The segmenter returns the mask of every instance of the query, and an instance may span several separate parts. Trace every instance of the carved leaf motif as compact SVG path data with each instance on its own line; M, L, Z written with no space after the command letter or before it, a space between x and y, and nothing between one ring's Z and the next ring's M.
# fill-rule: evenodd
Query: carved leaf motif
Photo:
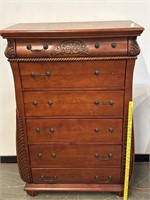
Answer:
M140 53L140 49L138 44L136 40L134 39L132 40L130 40L129 43L129 55L134 56L138 55Z
M68 40L70 41L65 41L59 46L55 49L54 55L58 55L61 54L59 55L68 54L79 54L88 55L89 53L87 47L84 45L79 41L78 41Z
M15 47L15 42L11 40L6 41L8 42L7 45L5 52L6 57L9 58L14 58L16 56Z
M23 180L28 183L31 183L32 181L28 164L27 155L25 144L25 139L23 123L22 118L19 116L17 116L17 152L18 164L20 175L22 179Z

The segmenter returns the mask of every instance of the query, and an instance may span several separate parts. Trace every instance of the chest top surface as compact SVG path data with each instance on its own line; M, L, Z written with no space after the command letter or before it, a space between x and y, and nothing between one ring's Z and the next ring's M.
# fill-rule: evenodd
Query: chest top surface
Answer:
M22 23L14 25L2 30L0 34L5 38L10 37L69 37L75 37L73 36L80 37L94 37L99 36L97 37L116 36L137 36L141 34L143 32L144 28L132 21L128 20L128 21L123 20L121 21L109 21L81 22L75 22L53 23Z

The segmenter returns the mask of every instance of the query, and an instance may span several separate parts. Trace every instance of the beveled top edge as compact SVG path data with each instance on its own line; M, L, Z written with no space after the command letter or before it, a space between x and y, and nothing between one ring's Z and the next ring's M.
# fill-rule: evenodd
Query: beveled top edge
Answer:
M3 37L51 37L55 37L55 33L58 38L60 34L61 37L66 37L67 35L68 34L80 36L80 35L87 36L91 34L103 36L111 35L114 36L118 35L133 36L131 35L137 36L141 34L143 31L145 29L136 23L130 20L123 20L119 21L104 21L84 22L72 22L52 23L22 23L11 26L2 30L0 33Z

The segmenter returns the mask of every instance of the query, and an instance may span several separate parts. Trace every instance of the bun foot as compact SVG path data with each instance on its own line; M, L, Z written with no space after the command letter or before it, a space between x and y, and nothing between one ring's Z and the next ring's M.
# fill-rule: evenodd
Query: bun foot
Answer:
M26 191L27 194L33 197L38 195L38 192L36 191Z
M121 197L123 197L123 192L118 192L118 196Z

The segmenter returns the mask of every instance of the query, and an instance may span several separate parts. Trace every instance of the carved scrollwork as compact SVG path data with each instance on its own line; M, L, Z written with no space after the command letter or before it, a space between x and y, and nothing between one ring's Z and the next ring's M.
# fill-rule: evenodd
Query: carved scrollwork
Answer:
M56 48L53 54L53 55L57 55L72 54L80 54L87 55L89 54L88 49L86 46L87 45L82 44L80 41L68 40L66 41L64 41L61 45Z
M20 175L23 181L28 182L26 183L31 183L32 181L31 175L28 163L26 148L25 143L25 138L23 122L22 118L20 117L18 111L17 114L17 135L16 139L17 145L17 156L18 164Z
M7 46L5 52L6 57L8 58L12 58L16 57L15 45L15 41L13 40L7 40Z
M129 41L129 45L128 54L131 56L135 56L139 54L140 52L140 48L135 38L134 39L130 39Z

